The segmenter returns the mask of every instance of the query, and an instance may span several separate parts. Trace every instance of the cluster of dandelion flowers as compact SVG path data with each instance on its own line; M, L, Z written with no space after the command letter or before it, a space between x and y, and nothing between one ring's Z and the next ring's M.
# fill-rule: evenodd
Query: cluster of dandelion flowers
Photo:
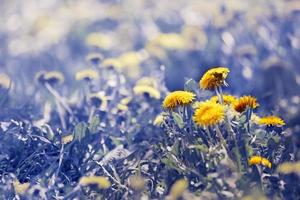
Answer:
M277 116L269 115L271 116L266 116L261 118L258 120L258 124L262 125L271 126L284 126L285 124L284 120Z
M259 164L264 166L270 168L272 167L272 163L266 158L259 156L253 156L249 159L248 163L250 166L253 165L257 165Z
M230 95L223 95L223 100L225 105L229 105L234 104L237 100L238 99L234 96ZM218 96L212 96L210 100L217 103L220 103L218 99Z
M201 89L213 89L224 84L230 70L228 68L220 67L216 67L218 68L213 68L207 71L202 77L199 83Z
M222 105L215 102L210 101L200 102L198 108L196 108L193 118L194 122L198 125L205 127L212 126L217 124L223 120L224 118L225 113L225 109Z
M195 94L191 92L187 91L174 91L167 95L163 102L163 107L169 109L173 109L177 107L178 106L184 106L188 105L192 103L195 97Z
M242 112L246 110L247 108L248 107L254 109L260 105L257 103L257 99L255 97L249 96L243 96L239 98L234 104L234 108L236 111L241 113Z

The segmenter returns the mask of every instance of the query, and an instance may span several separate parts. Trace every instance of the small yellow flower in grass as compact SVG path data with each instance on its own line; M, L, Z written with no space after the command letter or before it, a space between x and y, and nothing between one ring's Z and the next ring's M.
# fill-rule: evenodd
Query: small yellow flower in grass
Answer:
M89 81L99 79L99 77L98 72L92 69L86 69L78 71L75 75L75 79L78 81L84 80Z
M210 101L200 102L198 108L196 108L193 118L194 122L198 125L205 127L215 125L222 121L224 119L224 115L225 109L223 105L213 102Z
M94 33L89 34L86 39L86 45L88 46L92 46L104 49L108 49L112 47L113 45L113 37L108 34L106 34L98 32L94 32Z
M145 85L157 88L158 86L157 80L155 78L151 77L143 77L137 81L136 84L137 85Z
M74 136L72 135L74 134L69 134L71 135L64 136L62 139L63 144L67 144L73 141Z
M23 183L23 184L19 182L20 181L16 179L16 180L13 181L13 183L14 189L17 194L23 194L27 191L30 186L30 183Z
M168 33L166 34L161 34L153 40L149 42L151 42L151 43L167 49L184 49L187 47L187 43L184 37L179 34L175 33Z
M99 53L91 53L86 56L86 60L93 63L98 63L103 59L103 55Z
M280 117L271 115L270 116L266 116L261 118L258 120L258 124L262 125L271 126L281 126L285 125L285 123Z
M41 83L48 83L52 85L58 83L58 84L62 84L64 81L64 76L61 72L57 71L41 71L37 73L35 77L36 80Z
M281 164L277 167L277 171L280 173L287 174L293 173L297 173L300 174L300 161L296 162L286 162Z
M162 126L163 123L166 118L166 112L163 112L158 115L156 117L153 122L153 125L156 126Z
M9 76L8 75L4 73L0 73L0 89L2 88L7 89L9 88L11 84L11 80Z
M182 195L186 190L188 187L188 181L184 179L179 179L181 180L177 180L172 186L170 190L169 196L171 200L175 200L182 196Z
M236 102L237 100L238 99L234 96L230 95L223 95L224 104L229 105L230 105ZM212 96L210 100L217 103L220 103L218 99L218 96Z
M160 99L161 96L159 91L155 88L150 86L144 85L136 85L133 89L134 93L137 95L142 95L147 94L151 97L156 99Z
M221 67L216 67L218 68L213 68L207 71L202 77L199 83L201 89L215 89L213 88L223 85L225 82L226 77L227 79L228 73L231 71L227 68Z
M166 96L163 102L163 106L164 108L173 109L177 107L178 106L184 106L188 105L192 103L195 97L195 94L191 92L187 91L176 91L172 92Z
M101 92L97 92L99 93L92 93L87 96L88 100L88 102L96 107L100 107L101 110L106 110L108 104L108 100L106 96Z
M271 168L272 166L271 162L267 159L263 157L259 156L252 156L249 160L249 162L248 160L249 165L256 165L260 164L266 167Z
M84 176L80 178L79 184L85 186L93 184L95 184L99 187L98 188L102 189L106 189L110 187L111 185L110 181L105 177L101 176Z
M239 98L234 104L234 108L236 111L241 113L242 112L246 110L247 108L248 107L254 109L260 105L257 103L257 99L255 97L249 96L243 96Z
M112 67L110 68L120 69L122 68L122 64L118 59L114 58L106 58L108 59L104 59L101 64L104 68L108 68Z

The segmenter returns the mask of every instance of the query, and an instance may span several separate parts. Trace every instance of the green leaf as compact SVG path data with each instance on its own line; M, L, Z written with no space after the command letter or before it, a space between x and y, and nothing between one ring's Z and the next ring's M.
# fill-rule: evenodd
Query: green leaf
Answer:
M91 120L89 127L90 132L93 134L97 133L98 131L98 127L100 123L100 119L98 115L94 116Z
M178 113L174 112L172 112L172 115L175 122L179 127L179 128L183 128L184 127L184 123L182 118Z
M73 132L74 138L74 140L78 140L80 143L81 141L86 135L88 130L88 128L87 124L85 122L82 122L78 123L75 127Z

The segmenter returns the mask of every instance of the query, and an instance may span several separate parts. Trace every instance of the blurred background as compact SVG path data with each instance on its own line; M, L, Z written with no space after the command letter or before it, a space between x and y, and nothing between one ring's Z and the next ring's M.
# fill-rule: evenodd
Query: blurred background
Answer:
M7 84L7 80L11 80L13 84L11 92L16 99L23 101L25 96L29 96L35 92L33 81L36 73L41 70L58 70L63 72L66 78L66 85L73 85L75 72L81 69L92 67L88 59L93 55L100 55L101 59L112 59L122 65L122 73L133 82L143 76L159 76L163 67L166 85L169 90L183 89L185 77L192 78L198 82L203 72L211 67L224 66L230 68L231 72L228 81L231 87L224 92L240 95L249 94L257 96L259 102L263 102L266 110L275 113L279 113L292 126L299 132L300 84L300 4L298 0L247 0L162 0L158 1L150 0L30 0L23 1L14 0L1 0L0 13L0 84Z

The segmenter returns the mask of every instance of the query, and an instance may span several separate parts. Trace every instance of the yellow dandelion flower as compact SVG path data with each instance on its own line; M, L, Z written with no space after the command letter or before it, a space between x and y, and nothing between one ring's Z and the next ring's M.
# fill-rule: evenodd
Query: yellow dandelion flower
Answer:
M141 53L137 52L126 52L122 54L118 57L119 62L122 63L123 66L130 67L139 66L140 64L144 59L143 55Z
M230 105L236 102L237 100L238 99L234 96L230 95L223 95L223 98L224 104L229 105ZM219 102L218 101L218 96L214 96L212 97L211 97L210 101L216 102L217 103L221 103Z
M208 101L204 101L206 102L201 102L198 107L195 111L193 118L194 122L199 125L205 127L215 125L217 124L224 119L224 115L225 109L223 105L214 102Z
M23 184L19 182L20 181L16 179L16 180L13 181L13 183L14 189L17 194L23 194L27 191L30 186L30 183L23 183Z
M93 63L98 63L103 59L103 55L99 53L90 53L86 56L86 60Z
M156 126L162 126L163 123L166 118L166 114L167 113L163 112L158 115L156 117L153 122L153 125Z
M111 67L117 69L121 69L122 65L122 64L118 59L114 58L106 58L108 59L104 59L101 64L101 66L103 66L105 68L109 68Z
M187 47L187 43L184 37L179 34L175 33L168 33L164 34L161 34L157 37L153 39L155 40L149 41L152 43L167 49L184 49Z
M166 96L163 102L163 106L164 108L173 109L177 107L178 106L184 106L188 105L192 103L195 97L195 94L191 92L187 91L176 91L172 92Z
M142 95L147 94L151 97L156 99L160 99L161 96L159 91L155 88L150 86L140 85L136 85L133 89L134 93L137 95Z
M79 183L81 185L86 186L91 184L95 184L99 187L98 188L102 189L106 189L110 187L111 185L110 181L105 177L101 176L84 176L80 178Z
M67 144L73 141L74 136L72 135L74 134L69 134L71 135L64 136L62 139L63 144Z
M145 179L141 176L137 175L132 175L134 176L130 176L129 179L129 186L136 191L140 191L144 189L146 184L146 183Z
M266 167L271 168L272 166L271 162L266 158L259 156L253 156L248 160L248 164L251 166L252 165L256 165L260 164Z
M202 77L199 83L201 89L214 89L215 87L223 85L225 82L226 77L227 79L228 73L231 71L227 68L221 67L216 67L218 68L213 68L207 71Z
M119 103L117 106L118 109L122 111L127 111L128 110L128 106L123 104Z
M155 78L151 77L143 77L137 81L136 84L137 85L144 85L153 87L157 88L158 86L157 80Z
M62 84L64 81L64 76L61 72L57 71L41 71L37 73L35 77L36 80L41 83L45 83L46 82L50 84L57 84L55 83Z
M89 34L86 39L86 45L88 46L92 46L104 49L110 49L113 45L113 37L108 34L107 34L96 32Z
M121 104L126 105L130 103L132 99L132 97L124 97L126 98L122 98L120 102Z
M103 93L99 92L97 93L92 93L87 96L89 103L97 107L100 107L100 110L106 110L108 104L108 100L106 96Z
M182 196L183 192L187 190L188 186L188 181L184 179L179 179L181 180L177 180L172 186L170 190L170 191L169 195L170 199L175 200Z
M0 90L1 88L8 89L11 85L11 80L9 76L8 75L4 73L0 73Z
M234 104L234 108L236 111L241 113L242 112L246 110L247 108L248 107L254 109L260 105L257 103L257 99L255 97L249 96L243 96L239 98Z
M280 117L271 115L270 116L266 116L261 118L258 120L258 124L262 125L271 126L281 126L285 125L284 119L283 121Z
M87 81L99 79L99 76L97 71L92 69L86 69L78 71L75 75L75 79L78 81L85 80Z

